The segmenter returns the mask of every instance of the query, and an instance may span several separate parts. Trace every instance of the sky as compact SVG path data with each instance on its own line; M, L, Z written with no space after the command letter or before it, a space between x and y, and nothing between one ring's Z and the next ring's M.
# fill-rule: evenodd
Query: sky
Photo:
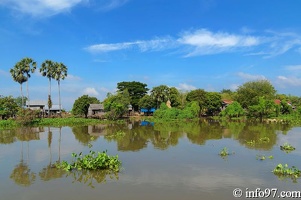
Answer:
M251 0L107 0L0 0L0 95L20 97L20 85L13 81L9 71L21 58L29 57L37 62L38 68L47 59L57 62L63 62L68 68L68 77L61 82L62 107L71 111L74 102L77 98L85 94L96 97L102 101L106 96L108 92L115 93L118 82L127 81L138 81L146 84L149 89L163 84L184 91L196 89L219 92L223 89L230 89L234 91L245 82L266 79L270 81L279 94L301 96L301 1L292 1L275 0L271 1ZM42 76L38 69L28 80L30 100L47 100L49 84L48 79ZM56 80L51 82L53 104L58 104L58 89ZM26 84L23 84L24 95L26 95Z

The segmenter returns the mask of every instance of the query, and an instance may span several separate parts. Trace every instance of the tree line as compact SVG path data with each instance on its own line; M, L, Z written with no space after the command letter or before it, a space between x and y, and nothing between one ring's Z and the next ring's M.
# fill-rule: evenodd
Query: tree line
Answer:
M258 118L273 117L277 117L284 114L291 114L294 109L300 113L301 98L296 96L278 94L273 85L267 80L256 80L247 82L238 87L235 91L228 89L224 89L219 92L209 92L202 89L197 89L189 91L181 91L174 87L169 87L166 85L161 85L154 87L150 90L145 83L138 82L134 81L130 82L121 82L117 83L117 91L115 94L109 93L102 103L106 112L107 117L111 119L116 119L128 112L128 106L131 105L137 111L142 108L148 109L155 108L154 118L166 119L176 119L183 118L188 119L203 116L219 116L232 118L235 117L245 116ZM73 106L72 113L76 115L83 115L87 116L88 108L89 103L100 103L99 99L84 95L76 100ZM167 108L166 104L169 100L171 108ZM277 105L276 99L279 101Z
M17 111L19 106L19 108L23 108L25 104L24 99L23 90L22 86L26 81L26 87L27 95L26 99L28 103L27 106L30 107L30 101L28 84L30 76L37 70L37 63L31 58L26 57L22 59L18 62L10 69L10 73L14 81L20 84L21 104L18 102L18 98L15 99L10 96L8 97L0 97L0 116L3 118L11 117L16 114L16 109ZM48 106L48 113L52 106L51 93L51 81L52 79L56 80L58 84L59 98L59 108L61 112L61 104L60 85L60 81L65 79L67 76L67 66L60 62L56 62L51 60L45 60L41 65L39 71L43 77L48 78L49 82Z

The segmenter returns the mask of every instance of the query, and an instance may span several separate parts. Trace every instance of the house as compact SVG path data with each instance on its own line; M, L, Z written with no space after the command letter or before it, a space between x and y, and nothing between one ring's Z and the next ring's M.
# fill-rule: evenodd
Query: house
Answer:
M103 104L90 104L88 110L88 117L94 116L96 115L101 116L105 114L104 108Z
M221 110L227 109L226 108L227 106L233 103L233 101L232 100L228 100L224 99L223 101L222 99L222 105Z
M26 107L32 110L39 110L43 112L45 111L45 107L47 103L47 101L39 100L32 100L30 101L26 101Z
M61 105L61 110L59 106L60 105L55 105L57 104L53 105L52 106L49 111L51 112L49 113L56 114L60 113L60 109L61 111L63 109ZM45 110L48 114L48 105L45 106Z
M281 100L277 99L275 99L274 102L276 105L281 105ZM293 106L291 102L287 102L288 105L291 106L294 111L295 107L296 106Z
M26 107L32 110L39 110L43 113L41 114L47 114L48 112L48 108L47 101L39 100L33 100L29 102L27 100L26 103ZM60 112L60 110L62 110L63 109L61 105L61 109L60 109L59 105L52 105L52 106L49 111L50 111L51 114L56 114Z

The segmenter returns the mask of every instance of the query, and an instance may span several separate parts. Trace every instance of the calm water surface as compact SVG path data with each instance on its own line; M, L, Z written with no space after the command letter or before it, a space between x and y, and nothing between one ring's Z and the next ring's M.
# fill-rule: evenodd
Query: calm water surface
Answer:
M225 123L205 121L198 123L170 124L152 124L142 123L138 121L115 125L105 125L78 127L49 127L13 130L0 130L0 200L45 200L62 199L66 200L99 199L136 199L151 200L156 199L175 200L204 199L208 200L223 199L234 199L232 192L235 188L240 188L244 191L269 188L276 188L280 191L295 190L301 191L300 179L295 180L275 176L271 171L280 163L301 168L301 128L275 124ZM91 172L83 171L65 172L52 167L53 163L64 160L72 161L71 153L87 153L91 150L100 151L107 150L110 155L119 155L123 168L119 174L106 174L102 172ZM296 147L295 151L288 153L281 151L279 147L286 142ZM223 159L218 154L225 147L233 154ZM125 132L124 136L113 135L117 132ZM256 159L260 155L266 156L266 160ZM274 156L273 160L267 157ZM90 140L92 135L95 140ZM90 149L89 143L93 145Z

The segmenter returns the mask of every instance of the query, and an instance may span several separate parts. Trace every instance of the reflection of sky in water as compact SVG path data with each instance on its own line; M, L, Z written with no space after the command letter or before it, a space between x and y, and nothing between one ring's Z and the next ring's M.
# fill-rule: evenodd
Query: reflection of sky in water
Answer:
M40 179L39 172L50 163L55 163L58 159L71 161L71 152L78 152L88 153L90 149L75 138L70 128L64 127L60 132L59 128L51 128L52 134L51 150L48 146L48 128L40 133L40 140L24 141L17 141L13 143L0 146L0 191L4 199L49 199L99 199L100 195L104 199L184 199L233 199L232 190L238 187L253 189L257 187L264 188L274 187L285 190L299 189L300 183L295 184L289 179L281 181L270 171L279 163L295 165L301 168L300 162L301 148L301 128L294 128L285 135L279 132L277 134L277 143L269 150L264 150L248 148L236 139L208 139L201 145L193 143L187 138L186 134L179 135L178 143L163 150L155 148L151 140L147 138L147 145L138 151L118 151L117 142L113 140L109 142L102 136L94 138L92 150L102 151L107 149L109 154L113 155L118 154L123 163L123 169L119 176L119 180L107 178L107 184L96 184L96 189L92 189L82 182L75 181L70 177L57 178L45 182ZM29 187L17 186L10 177L13 169L20 163L21 157L32 173L36 173L36 178ZM286 142L294 146L296 150L288 154L280 150L279 146ZM224 146L233 154L224 159L217 155ZM256 160L257 155L273 156L275 159Z

